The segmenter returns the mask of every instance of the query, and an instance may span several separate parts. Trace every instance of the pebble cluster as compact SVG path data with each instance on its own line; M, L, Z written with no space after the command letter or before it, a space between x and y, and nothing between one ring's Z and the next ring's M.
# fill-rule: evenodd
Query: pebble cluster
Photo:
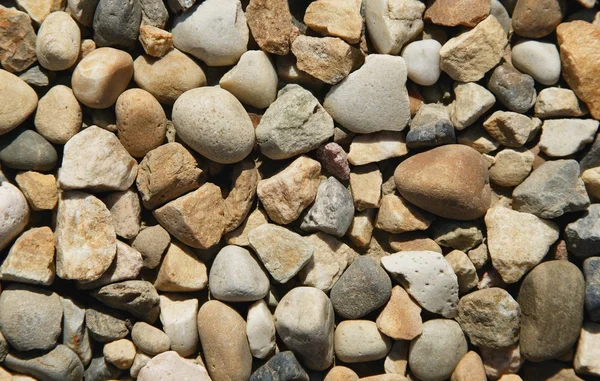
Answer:
M5 0L0 6L0 380L74 381L137 380L144 381L573 381L600 378L600 8L592 0L91 0Z

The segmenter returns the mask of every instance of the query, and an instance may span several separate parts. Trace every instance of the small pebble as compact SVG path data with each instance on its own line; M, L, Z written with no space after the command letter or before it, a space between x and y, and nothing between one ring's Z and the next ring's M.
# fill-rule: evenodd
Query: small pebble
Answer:
M509 64L503 64L494 69L488 82L488 89L496 95L497 99L511 111L522 113L526 113L534 104L536 100L537 94L534 87L535 83L532 77L526 74L520 72Z
M42 227L38 228L33 228L21 234L14 243L10 249L0 268L2 280L7 281L11 281L49 286L53 283L55 275L54 256L55 248L53 231L48 227Z
M364 10L367 29L377 53L395 55L399 54L403 46L408 42L412 40L423 31L424 24L422 17L425 10L425 4L416 0L401 1L403 0L376 0L377 1L365 2ZM405 15L401 18L395 17L394 14L389 13L389 8L394 9L403 9Z
M347 154L339 144L334 142L330 142L321 146L317 150L317 158L321 164L322 168L323 168L332 175L336 177L339 181L349 180L351 176L347 158Z
M442 46L438 41L432 39L412 42L405 46L401 55L406 62L408 78L420 85L427 86L431 86L437 82L441 74L440 65L440 56L439 52Z
M296 358L292 351L286 351L277 354L271 358L262 366L255 371L250 377L249 381L259 381L267 379L287 380L308 381L309 377Z
M133 363L136 353L136 348L133 343L129 340L125 339L120 339L109 343L104 346L103 351L104 357L106 361L114 365L120 369L129 369Z
M591 119L554 119L544 121L539 146L542 152L551 157L563 157L571 155L583 149L585 145L592 142L598 129L599 122Z
M158 355L152 358L139 372L137 380L142 381L157 381L164 380L168 378L183 380L187 379L201 381L209 381L211 380L205 367L195 362L182 357L172 350Z
M252 355L256 358L263 359L267 357L272 353L276 346L275 340L276 336L275 321L265 301L263 300L258 300L249 307L247 317L246 332Z
M360 3L354 0L335 1L329 0L320 0L309 4L304 15L304 23L309 27L325 36L329 35L339 37L352 44L359 42L361 35L363 23Z
M12 130L23 123L36 109L38 102L38 97L34 90L25 82L18 77L4 70L0 70L0 97L3 101L0 107L0 136Z
M37 132L50 142L57 144L64 144L72 137L80 131L82 124L82 110L72 90L66 86L62 85L58 85L53 87L40 99L35 116L35 125Z
M142 10L140 2L132 0L119 1L117 0L99 0L98 4L94 13L93 24L94 36L94 40L98 46L116 46L124 48L129 48L133 46L138 38L140 25L142 17Z
M164 56L169 50L173 48L173 39L172 34L155 26L142 24L140 27L139 39L145 52L150 56L160 58Z
M462 130L471 125L491 108L494 104L496 99L492 93L484 87L472 82L470 83L457 83L454 87L455 100L450 108L450 116L452 123L457 130Z
M587 108L584 103L580 101L572 90L555 87L551 87L543 89L539 92L534 109L536 117L544 119L548 118L565 117L578 117L587 114Z
M422 327L421 308L409 295L401 286L393 286L391 296L385 307L378 316L376 321L377 327L382 333L396 340L411 340L422 333Z
M328 179L322 182L319 186L315 200L313 204L308 210L300 226L302 230L311 232L320 231L338 237L342 237L346 232L351 224L354 213L354 205L350 191L346 187L333 177L329 177Z
M182 244L173 242L169 246L160 265L154 285L158 291L173 292L188 292L201 290L205 289L208 283L208 277L206 265L196 257L196 256L189 248Z
M512 46L511 56L513 65L518 69L532 76L535 80L543 85L550 86L554 84L559 80L561 71L561 63L559 53L555 44L551 43L532 40L521 40Z
M351 363L371 361L377 360L385 357L391 348L391 339L379 332L375 323L367 320L346 320L337 325L335 332L335 353L337 358L347 363Z
M378 162L392 158L405 156L408 152L407 144L405 142L405 138L403 133L390 131L382 131L376 133L361 135L357 135L352 141L348 155L348 160L350 164L357 166Z
M154 356L169 350L170 346L170 339L162 330L143 322L138 322L133 327L131 333L132 340L136 347L145 353Z
M424 104L418 111L412 120L410 130L406 136L407 147L414 149L434 147L447 144L452 144L456 142L454 126L450 120L450 116L446 107L436 104Z

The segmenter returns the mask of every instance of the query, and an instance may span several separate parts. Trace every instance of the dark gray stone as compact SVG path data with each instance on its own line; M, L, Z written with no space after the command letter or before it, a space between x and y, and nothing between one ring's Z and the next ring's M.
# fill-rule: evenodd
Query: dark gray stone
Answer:
M37 65L30 68L26 71L19 75L19 77L28 84L32 86L39 87L47 87L50 83L55 77L55 73L44 68L38 65Z
M133 46L137 42L142 16L142 8L138 0L100 0L96 8L93 21L94 41L98 47L112 46L128 48Z
M342 237L348 229L353 219L354 213L354 205L351 193L346 187L333 177L330 177L320 184L314 204L310 207L301 224L301 229L309 232L320 231L338 237Z
M558 217L565 213L584 210L591 204L583 182L579 176L580 172L579 164L574 160L556 160L544 163L534 171L519 185L513 190L513 209L523 212L531 213L539 217L550 219Z
M385 304L390 299L392 285L389 276L381 266L372 258L365 256L361 256L356 259L346 270L334 285L329 295L335 311L341 316L348 319L357 319L362 317Z
M289 351L285 351L274 356L262 366L255 371L251 376L249 380L252 381L309 381L309 377L296 358L293 352Z
M580 168L581 172L582 172L588 169L600 166L600 134L596 136L596 137L589 151L583 157L580 162Z
M349 180L350 170L347 158L347 154L339 144L334 142L330 142L318 148L316 154L318 160L324 169L339 180L344 181Z
M84 375L85 381L99 381L114 380L118 379L121 374L121 370L106 362L103 356L102 351L99 351L97 355L91 361L89 366L85 371Z
M526 113L535 103L537 94L535 88L535 80L530 76L520 72L509 64L504 64L495 68L488 83L488 88L509 110L520 113Z
M155 288L152 283L146 281L136 280L131 280L103 286L99 289L92 292L92 296L108 306L117 309L125 311L142 320L150 324L154 323L157 319L160 312L159 301L159 296Z
M139 0L142 10L142 22L145 24L154 26L163 29L167 23L169 15L167 10L162 0Z
M52 170L57 165L57 153L53 146L44 138L36 132L32 130L17 130L2 136L2 143L0 143L0 162L4 165L9 168L25 170L46 171Z
M23 353L12 353L8 355L2 365L16 372L26 374L34 377L42 381L82 381L84 373L84 367L76 354L65 345L59 345L48 353L41 355L35 352Z
M566 226L565 231L566 240L568 251L581 258L586 258L600 255L600 204L591 204L582 217Z
M585 306L590 316L591 320L598 322L600 322L600 257L592 257L585 260L583 264L583 270L586 284L585 297Z
M438 245L452 248L457 250L466 251L475 247L483 241L483 233L482 233L480 220L461 221L446 219L437 219L433 224L431 228L431 236Z
M106 309L94 307L86 309L85 316L85 323L90 335L93 340L104 343L114 341L126 337L129 333L131 326L131 322L115 311L110 311Z
M443 105L435 104L424 104L418 111L411 123L410 130L406 137L406 143L409 148L417 148L434 147L446 144L451 144L456 143L455 130L448 113L446 109Z

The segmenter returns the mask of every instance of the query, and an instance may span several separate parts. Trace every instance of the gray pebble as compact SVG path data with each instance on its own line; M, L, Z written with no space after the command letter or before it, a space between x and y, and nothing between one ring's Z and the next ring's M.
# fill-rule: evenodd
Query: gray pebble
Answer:
M586 282L585 299L585 307L589 314L592 321L600 322L600 257L592 257L585 260L583 264L583 270Z
M139 0L142 10L142 22L148 25L151 25L159 28L164 29L169 17L168 12L162 0Z
M346 187L333 177L330 177L321 183L318 189L315 201L304 218L301 225L301 229L309 232L320 231L338 237L342 237L348 229L353 219L354 213L354 205L351 193Z
M154 269L160 264L163 254L169 245L171 240L169 233L164 228L159 225L155 225L147 228L141 231L132 242L132 247L141 253L143 258L143 266L150 269Z
M137 42L140 24L142 19L142 8L138 0L100 0L95 11L93 22L94 36L94 40L98 47L110 46L125 47L131 47Z
M159 304L159 296L153 284L149 282L140 280L131 280L103 286L99 289L92 292L92 296L99 300L103 303L110 307L125 311L140 319L149 323L154 323L157 319L160 311Z
M443 105L435 104L424 104L419 110L411 122L411 126L406 138L406 143L409 148L415 148L434 147L446 144L451 144L456 143L455 130L447 110Z
M432 224L431 231L431 236L438 245L452 248L456 250L466 251L475 247L483 241L483 233L481 229L480 221L476 220L466 221L460 221L445 219L438 219Z
M309 381L309 377L296 358L292 351L286 351L277 354L271 358L262 366L255 371L250 377L249 381Z
M169 337L161 330L153 326L143 322L137 322L133 327L131 333L132 340L136 347L143 352L151 356L153 356L168 351L171 345Z
M0 145L0 162L7 167L15 169L42 171L48 171L53 169L57 163L57 152L51 144L39 134L32 130L18 130L3 136L3 141Z
M488 88L509 110L520 113L526 113L535 103L537 95L534 85L535 81L531 76L522 73L508 64L504 64L494 69L488 83Z
M98 355L92 359L91 363L85 371L84 376L85 381L104 381L114 379L118 379L121 374L121 370L112 365L105 361L101 350Z
M85 310L79 304L68 298L61 298L61 302L63 309L63 328L62 343L68 347L78 355L84 366L90 362L92 355L91 341L85 323Z
M24 81L31 86L41 87L45 87L49 85L51 81L55 78L55 73L44 68L38 65L37 65L30 68L18 76Z
M82 381L84 373L84 367L76 354L67 347L63 345L58 345L51 351L42 355L36 356L36 354L23 354L19 353L9 354L2 365L16 372L27 374L44 381L48 380L75 381Z
M116 311L110 311L104 308L87 308L85 316L85 320L86 326L89 331L90 335L94 340L102 343L114 341L126 337L129 333L130 325L131 327L130 321L125 319L121 314Z
M581 258L585 258L600 255L600 204L591 204L582 217L566 226L565 231L566 240L568 251Z

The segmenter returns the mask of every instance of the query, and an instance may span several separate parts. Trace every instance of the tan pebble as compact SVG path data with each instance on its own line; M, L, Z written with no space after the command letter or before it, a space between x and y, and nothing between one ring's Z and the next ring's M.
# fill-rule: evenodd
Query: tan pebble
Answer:
M353 244L359 247L367 247L371 241L374 227L374 224L376 209L367 209L363 211L355 213L351 224L346 234Z
M33 228L25 232L15 241L10 250L0 269L3 281L14 281L24 283L47 285L52 285L55 276L54 255L55 250L54 237L52 230L48 227L41 227L39 228Z
M42 23L45 19L49 15L53 12L63 9L65 4L65 0L17 0L16 2L18 7L28 13L34 23L38 25Z
M378 167L374 164L370 164L354 168L353 168L350 174L350 187L356 209L360 211L370 208L378 208L381 196L382 175Z
M142 24L140 27L139 39L145 52L150 56L159 58L164 56L169 50L173 48L173 37L171 33L154 26Z
M38 31L36 42L36 55L41 66L49 70L55 71L59 71L67 69L74 65L80 55L81 33L77 24L67 12L52 12L44 21Z
M402 234L389 236L389 245L394 252L405 251L433 251L441 254L443 249L432 239L422 233L414 232L408 232Z
M43 174L32 171L20 173L14 178L33 210L37 211L44 210L52 210L56 207L58 200L58 192L54 175L48 174Z
M25 121L33 112L36 108L38 103L38 97L36 93L28 84L18 77L11 73L0 69L0 98L2 101L0 104L0 135L7 133Z
M121 339L109 343L105 345L103 349L103 353L105 360L120 369L129 369L133 363L134 359L136 355L136 350L134 344L129 340L125 339Z
M82 124L82 112L81 107L73 92L69 87L62 85L58 85L51 88L39 101L35 117L35 126L38 133L51 142L57 144L64 144L72 137L80 131Z
M456 26L461 25L469 27L474 27L481 21L487 17L490 13L490 1L482 0L467 0L463 1L447 0L437 0L428 7L424 15L424 19L434 24L446 26Z
M260 177L258 171L254 162L250 161L242 161L234 166L233 171L233 176L231 188L225 200L224 205L226 224L224 233L228 233L238 228L246 218L254 202L258 182Z
M289 53L292 29L292 19L287 0L251 0L246 9L246 15L248 24L253 36L260 48L266 52L281 55L285 55Z
M203 290L206 286L208 282L208 278L206 266L202 263L190 249L179 243L171 243L164 257L154 284L157 290L168 292L185 292Z
M349 368L342 366L334 366L326 375L323 381L358 381L359 379L358 375L354 371Z
M238 228L232 231L225 236L226 242L231 245L244 246L249 246L250 244L248 240L248 233L258 226L268 223L268 218L266 214L263 210L257 208L250 212L246 219L244 220Z
M359 42L363 26L363 20L361 14L361 0L345 0L341 1L329 0L320 0L310 3L306 10L304 17L304 23L310 28L324 35L339 37L352 44Z
M470 351L466 354L465 354L458 364L451 377L450 381L487 381L486 375L483 363L481 358L475 351Z
M400 233L418 230L426 230L434 219L435 217L421 210L408 202L403 198L395 194L389 194L382 197L381 204L376 218L375 227L382 230L392 233Z
M382 311L377 318L376 323L379 330L386 335L396 340L411 340L422 333L422 329L421 308L408 294L400 285L393 287L390 299Z

